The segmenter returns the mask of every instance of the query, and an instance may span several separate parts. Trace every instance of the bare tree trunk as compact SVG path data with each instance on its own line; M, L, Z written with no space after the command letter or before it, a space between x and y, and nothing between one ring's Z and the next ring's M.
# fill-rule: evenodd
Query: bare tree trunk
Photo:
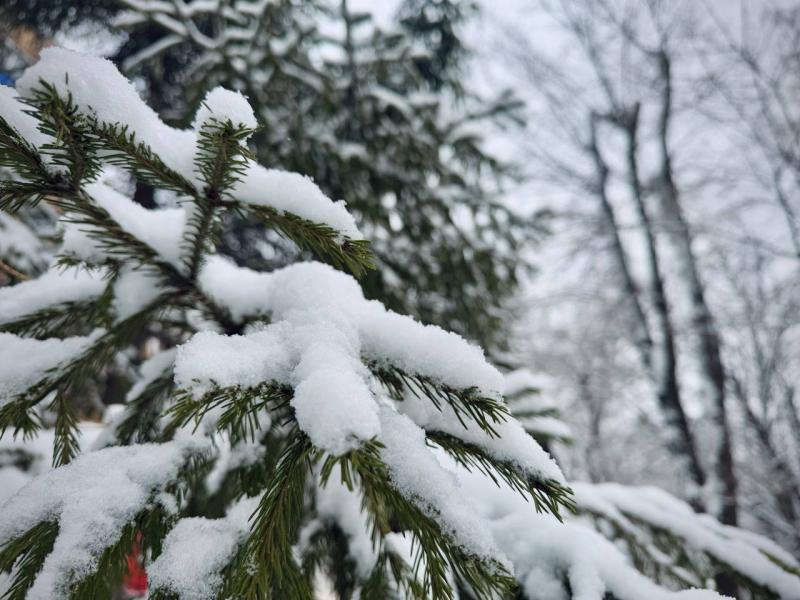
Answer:
M706 476L698 456L694 439L681 401L676 369L676 357L673 332L657 255L656 241L644 205L638 169L636 141L638 117L638 105L634 112L632 124L626 124L625 129L628 134L629 179L646 234L653 300L656 306L657 324L660 335L658 354L651 336L646 316L639 298L639 292L630 270L626 254L619 235L619 228L614 210L607 195L608 168L601 154L597 138L597 129L600 117L592 114L589 150L595 163L597 182L596 191L612 244L612 254L618 270L633 319L635 343L645 370L656 386L657 398L669 429L668 450L687 465L690 476L697 489L692 491L690 500L697 510L703 510L702 498L699 493L706 481Z
M603 461L601 456L603 447L601 440L601 427L603 415L602 407L598 403L591 390L590 377L587 373L580 373L579 378L579 397L582 403L586 406L589 417L589 434L586 447L585 458L589 480L594 483L607 480L603 467Z
M719 338L705 296L705 290L691 245L692 236L679 203L677 188L674 181L668 142L670 121L672 110L672 86L669 57L663 49L657 55L662 86L662 103L659 126L662 165L657 189L659 193L661 211L680 264L682 277L687 288L691 310L693 331L699 342L700 364L710 398L714 423L718 432L714 461L714 471L717 481L720 504L717 517L725 524L734 525L738 522L737 499L737 480L733 460L731 435L726 404L726 376L722 361Z
M625 133L629 183L636 208L644 233L650 277L650 289L655 317L655 326L658 332L658 344L653 345L652 369L660 406L665 416L674 453L682 457L687 466L692 480L697 486L690 499L697 510L703 510L701 491L706 481L706 476L698 455L695 440L683 407L677 375L677 363L674 334L658 254L656 236L645 203L638 166L638 137L640 106L637 102L633 108L617 116L616 123Z
M590 123L590 139L588 149L594 161L596 174L596 187L595 192L600 202L602 216L605 222L612 245L612 255L620 276L625 297L633 317L634 341L647 371L650 372L652 366L651 359L653 343L650 334L645 313L639 301L639 292L630 270L626 254L619 233L619 228L614 209L609 200L607 193L609 170L601 154L597 138L597 129L600 117L592 113Z
M800 453L800 410L796 404L795 399L795 388L792 386L787 386L785 391L784 400L784 405L786 413L790 426L789 428L793 435L793 440L796 452Z

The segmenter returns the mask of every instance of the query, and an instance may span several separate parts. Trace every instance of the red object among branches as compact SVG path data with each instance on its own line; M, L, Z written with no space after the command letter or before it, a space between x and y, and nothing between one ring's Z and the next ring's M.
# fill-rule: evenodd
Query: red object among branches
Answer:
M141 534L138 533L136 543L127 557L127 570L123 583L124 593L129 597L137 597L144 596L147 591L147 575L143 565L143 558L141 550Z

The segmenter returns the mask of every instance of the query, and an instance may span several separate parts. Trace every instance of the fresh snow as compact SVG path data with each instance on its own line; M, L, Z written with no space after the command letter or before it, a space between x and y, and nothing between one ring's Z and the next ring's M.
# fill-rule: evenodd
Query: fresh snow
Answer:
M104 271L89 271L82 268L75 267L65 269L53 268L38 277L10 287L0 287L0 323L7 323L42 310L56 307L64 303L79 303L93 300L102 294L107 284Z
M136 139L157 150L165 164L198 187L202 187L193 160L197 152L197 132L193 130L179 130L164 124L157 115L139 96L133 84L124 77L111 62L103 58L86 56L60 48L45 48L38 63L27 69L17 83L17 90L22 97L29 98L43 80L51 84L65 97L68 93L83 112L94 115L101 121L126 126L136 134ZM346 210L343 202L333 202L308 178L297 174L265 168L249 160L243 179L232 189L232 196L241 202L272 207L281 213L288 212L313 222L328 225L341 234L352 239L360 239L361 235L352 216ZM206 106L202 108L196 125L212 117L221 120L231 118L248 125L253 124L252 111L242 96L222 90L212 90L206 98ZM31 123L23 117L16 97L4 92L0 102L1 115L7 114L28 134ZM27 138L37 141L42 136Z
M13 334L0 332L0 407L7 403L39 381L44 373L50 370L56 370L89 347L95 336L42 340L19 337Z
M174 480L190 455L203 451L206 443L190 438L163 444L143 444L131 447L108 448L79 456L71 463L37 477L21 489L0 507L0 544L16 538L42 521L59 521L59 531L53 548L27 595L27 600L49 600L66 597L68 586L91 574L104 550L115 542L125 526Z
M251 107L245 97L239 92L217 87L207 93L196 114L193 124L193 129L198 132L208 120L213 119L220 123L229 120L235 125L240 125L253 129L257 127L258 123Z
M765 553L770 554L791 568L800 570L797 560L775 544L761 536L724 525L709 515L697 515L689 505L660 489L652 487L635 488L612 483L590 484L575 483L573 487L579 506L601 514L607 514L616 521L620 514L648 524L657 529L663 529L684 540L688 546L703 551L751 578L756 582L772 590L782 598L800 598L800 577L793 575L777 566Z
M214 332L206 331L195 334L188 342L178 347L174 371L175 384L181 388L191 388L197 395L201 395L214 387L229 387L239 385L243 387L254 387L264 381L288 382L291 365L289 355L285 348L282 332L276 326L246 335L227 336Z
M294 386L295 392L292 404L299 424L317 446L339 455L380 433L377 400L370 389L370 374L362 362L371 360L380 365L390 365L452 387L465 389L473 386L498 399L503 383L502 376L486 361L481 350L455 335L386 310L380 303L366 300L357 282L348 275L320 263L299 263L271 273L259 273L239 268L222 258L207 261L200 274L200 285L206 294L239 318L247 314L268 317L271 323L241 336L226 336L210 332L199 333L179 349L175 371L176 385L202 393L215 386L253 386L269 380ZM560 473L545 454L525 455L536 443L511 423L500 426L507 427L508 441L479 438L509 459L514 448L521 450L513 459L549 476L560 479ZM240 272L247 285L232 285Z
M212 600L217 597L218 590L222 583L221 573L249 532L249 518L256 509L260 499L256 497L242 500L232 506L225 517L220 519L192 518L182 518L166 537L161 555L147 567L149 585L152 590L167 590L176 594L180 600Z

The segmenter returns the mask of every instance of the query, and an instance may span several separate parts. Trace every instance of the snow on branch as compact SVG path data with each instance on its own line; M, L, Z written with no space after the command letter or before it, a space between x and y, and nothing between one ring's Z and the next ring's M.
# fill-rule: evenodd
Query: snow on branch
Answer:
M76 593L83 581L93 576L99 568L108 568L108 550L123 540L129 544L120 550L123 558L129 550L133 540L125 540L125 530L145 512L153 510L153 504L160 505L165 517L176 510L175 489L168 489L191 458L199 456L208 447L205 441L188 438L181 441L104 449L81 456L70 464L34 479L6 502L0 512L0 569L9 569L14 563L20 550L29 557L38 556L44 559L40 571L27 569L23 559L13 574L16 581L31 579L32 584L26 596L29 600L62 598L69 592ZM48 529L47 535L42 535L41 527Z
M7 405L40 381L43 373L49 373L51 377L55 376L62 367L70 363L74 356L88 349L93 341L93 337L72 337L61 339L52 339L40 340L20 337L7 333L0 333L0 408Z
M556 598L569 597L584 600L603 600L610 597L622 600L718 600L723 597L712 591L693 589L677 592L659 585L638 571L616 545L606 539L590 525L572 517L562 524L549 514L531 514L525 501L509 487L489 487L479 473L470 473L454 467L456 474L464 493L463 497L489 524L495 543L512 562L516 578L525 596L529 598L551 597Z
M230 337L208 332L195 337L179 349L176 367L177 386L194 389L199 396L214 387L244 386L249 388L268 381L292 385L296 391L292 403L301 426L318 446L340 454L379 433L376 401L370 389L370 364L398 369L405 373L429 379L433 387L444 386L462 390L474 389L479 395L499 399L503 381L499 372L487 363L481 351L458 336L388 311L377 302L365 300L355 280L322 264L302 263L268 274L258 274L235 266L221 258L207 262L199 278L205 293L239 317L248 313L268 317L272 323L250 334ZM516 461L544 478L563 480L557 468L529 437L502 412L498 413L493 434L475 424L469 429L455 409L442 406L427 410L410 398L402 404L424 424L487 446L500 457ZM353 409L343 413L328 406L341 406L340 401ZM247 286L232 286L239 273ZM306 391L310 398L328 398L324 401L312 400L306 405ZM215 359L221 354L230 357L226 362ZM337 440L335 447L325 440Z
M80 114L96 119L98 128L113 125L135 137L135 141L158 151L158 156L168 168L199 189L201 183L195 166L199 130L180 130L165 125L154 111L142 101L132 83L122 76L114 65L105 59L80 55L64 49L49 48L44 50L40 61L28 69L18 82L17 88L22 98L29 101L35 98L43 82L49 84L59 96L71 99ZM281 214L290 213L312 222L328 225L344 237L358 240L361 236L352 217L346 210L343 203L330 201L312 181L299 175L262 167L250 160L242 178L230 193L241 203L272 207ZM252 128L256 122L252 110L241 95L218 88L209 92L195 122L198 127L212 119ZM42 135L29 132L32 125L21 110L4 110L1 115L13 127L21 127L20 134L36 147L43 147ZM13 114L13 120L2 115ZM3 107L9 100L3 97Z
M106 288L107 282L104 278L105 273L75 268L68 269L51 269L35 279L23 282L13 287L0 288L0 330L16 332L23 327L22 317L36 315L32 322L40 321L44 311L53 311L67 305L92 301L101 295Z
M657 488L649 487L638 488L611 483L597 484L575 483L574 488L579 511L611 524L618 530L617 537L630 548L649 558L655 568L664 571L677 583L701 586L720 566L727 572L735 573L740 585L759 597L794 598L800 594L800 565L795 558L772 541L757 534L722 524L710 515L698 514L686 503Z
M196 600L214 600L223 583L221 573L249 533L249 520L258 505L259 498L248 498L233 505L223 519L183 518L172 528L165 539L163 552L148 568L148 582L153 595L160 593L176 594L181 598Z

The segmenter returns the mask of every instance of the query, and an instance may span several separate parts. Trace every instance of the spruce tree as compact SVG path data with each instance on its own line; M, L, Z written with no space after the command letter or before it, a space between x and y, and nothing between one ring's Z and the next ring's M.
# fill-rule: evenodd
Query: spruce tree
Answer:
M38 476L3 504L0 513L0 592L3 598L109 598L123 576L130 550L143 549L153 598L310 598L320 572L339 598L459 598L718 599L712 591L671 592L668 588L705 587L722 568L755 598L793 598L800 587L800 564L778 546L754 534L722 525L663 493L613 485L576 484L574 498L557 467L509 413L501 395L503 379L476 348L457 336L391 312L365 297L353 277L322 262L303 262L265 273L239 267L215 252L226 212L249 214L326 261L357 276L373 267L368 247L350 214L302 175L259 167L246 144L257 122L244 97L220 88L209 93L187 131L165 126L110 63L51 48L19 82L19 94L0 95L0 158L16 175L0 184L0 209L11 213L45 202L61 209L64 233L57 263L40 277L0 290L0 431L5 436L52 438L52 469ZM161 348L143 365L122 407L89 449L81 441L80 405L95 375L138 344L143 333ZM133 177L174 195L176 206L152 210L132 202ZM531 393L530 378L523 373L505 383L516 405Z
M209 86L220 84L246 93L265 128L253 138L260 159L311 176L330 198L345 198L371 243L379 267L361 281L367 297L379 299L390 308L464 334L489 348L503 344L508 313L506 302L515 290L526 261L520 259L521 247L542 235L543 222L538 215L525 220L501 203L502 186L514 176L511 168L485 150L481 124L497 125L518 119L518 103L506 93L486 102L463 88L457 59L462 52L456 25L464 18L459 2L446 8L447 18L436 20L436 26L447 30L457 51L438 49L427 43L436 36L428 23L425 35L419 33L420 24L405 20L397 28L385 32L366 14L354 13L346 2L318 4L284 1L259 4L239 0L218 15L209 3L181 13L160 2L128 2L129 10L117 21L135 34L139 26L161 27L164 33L135 59L122 62L132 75L140 67L166 58L188 43L196 57L188 69L189 105L197 103ZM235 223L236 237L224 237L222 251L253 268L272 266L292 254L286 249L262 256L242 247L240 239L263 239L258 223Z
M458 482L436 459L440 454L471 470L490 472L529 500L531 509L559 514L573 502L559 469L510 416L501 398L502 376L464 339L389 311L364 297L353 277L320 262L299 263L266 274L240 268L215 251L224 213L248 214L328 263L360 276L373 267L370 250L343 204L331 202L307 177L259 166L245 143L258 125L244 97L217 87L206 96L189 130L172 129L159 120L110 62L50 48L18 83L19 96L0 96L0 158L17 176L0 184L0 209L12 212L45 201L63 210L64 237L57 265L40 277L3 290L0 300L0 433L30 437L52 422L54 469L35 479L4 505L0 518L0 570L12 573L4 598L108 598L124 572L125 558L139 539L148 559L152 598L309 598L315 573L325 572L342 596L453 598L456 585L481 598L510 593L515 583L483 520L459 499ZM77 404L91 379L133 345L143 330L157 335L163 349L144 364L123 410L101 441L105 448L81 454ZM173 194L178 206L152 211L134 203L128 195L133 186L121 173Z

